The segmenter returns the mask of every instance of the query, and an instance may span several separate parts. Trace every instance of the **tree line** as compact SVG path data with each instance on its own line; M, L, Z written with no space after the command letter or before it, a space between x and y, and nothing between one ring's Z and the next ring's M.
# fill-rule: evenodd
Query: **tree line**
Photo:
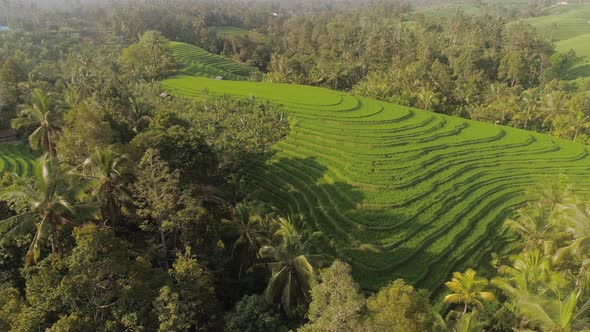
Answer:
M548 133L558 137L586 142L590 104L587 82L573 80L571 69L580 61L573 50L565 54L555 52L552 42L539 34L532 26L516 22L509 22L501 16L483 15L469 15L459 11L447 21L433 21L419 15L412 21L405 21L403 7L391 6L377 6L351 12L328 12L310 16L294 16L283 23L269 67L267 80L322 86L363 95L395 103L462 117Z
M147 24L129 44L110 44L114 35L102 34L89 42L89 35L19 30L0 35L0 101L2 124L14 126L41 158L32 178L8 174L0 178L0 329L20 331L150 330L171 331L514 331L578 331L589 329L588 224L587 197L557 179L537 193L539 200L523 206L512 220L505 222L516 243L511 257L492 256L491 272L468 270L454 273L433 299L399 279L371 295L358 288L345 261L335 260L326 249L327 239L307 226L303 215L287 215L254 199L244 175L253 163L264 163L272 154L271 146L288 133L288 117L275 105L250 98L241 99L205 95L195 99L161 97L157 80L175 71L176 63L165 46L168 34L150 30ZM561 80L575 55L554 55L549 44L527 26L505 24L502 20L458 15L449 27L399 20L406 9L392 4L374 9L376 21L352 12L338 12L335 17L357 20L332 20L332 13L284 19L268 77L272 80L311 80L302 82L373 95L370 85L385 90L379 98L422 107L446 113L460 110L461 114L530 129L544 130L558 136L585 141L587 98L579 86ZM566 118L581 119L574 125L555 125ZM494 99L487 94L487 89L496 90ZM359 36L374 38L365 44ZM296 46L301 52L289 55Z

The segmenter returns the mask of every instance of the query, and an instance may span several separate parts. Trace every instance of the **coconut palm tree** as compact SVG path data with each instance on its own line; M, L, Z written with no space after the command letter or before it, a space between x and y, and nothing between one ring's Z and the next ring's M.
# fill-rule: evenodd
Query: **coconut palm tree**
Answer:
M91 180L92 193L102 205L101 210L102 221L106 224L109 221L115 225L120 219L121 202L131 198L131 194L125 185L132 175L128 162L128 157L124 154L120 154L109 147L104 149L98 149L89 157L83 162L83 175L87 178Z
M484 322L480 321L478 318L478 312L474 308L474 310L461 316L457 321L454 326L452 332L483 332L485 326Z
M517 294L517 306L519 311L526 321L526 326L543 331L565 332L584 331L590 328L590 321L587 316L590 312L590 301L579 288L572 291L563 293L556 288L552 288L548 293L531 295L525 292Z
M144 44L150 51L152 57L152 61L153 61L152 65L157 65L158 57L162 54L166 52L166 45L167 39L158 31L151 30L145 32L140 39L140 43Z
M569 138L572 132L571 117L564 115L559 114L551 119L551 127L550 134L557 137L562 138Z
M465 305L462 315L465 315L470 306L475 306L479 308L483 308L483 304L482 301L491 301L495 299L494 294L485 290L489 283L487 279L476 277L476 272L472 269L468 269L464 273L454 272L452 280L444 284L453 292L444 298L444 303L461 304Z
M559 229L562 234L567 234L568 241L565 246L557 249L553 257L555 263L560 264L566 257L576 257L582 261L587 260L590 253L590 211L588 207L581 204L570 203L566 204L558 205L556 209L560 215L555 221L555 228Z
M582 129L585 129L590 127L590 119L583 110L579 110L570 116L571 129L574 133L573 141L575 142L578 136Z
M21 106L19 117L12 120L12 126L17 129L25 127L38 126L29 137L29 143L33 149L38 149L40 145L42 149L51 158L55 158L56 154L56 136L60 133L61 129L58 124L61 120L61 110L53 99L52 95L44 93L41 89L34 89L32 92L32 101L31 105L25 105Z
M567 106L567 94L563 91L555 91L545 96L545 106L542 110L544 115L542 126L546 127L549 126L550 128L550 134L555 128L554 122L565 110Z
M424 87L425 86L421 86L416 95L417 99L417 107L427 110L432 110L431 108L437 104L438 100L436 92L428 86Z
M137 134L144 128L149 124L152 119L152 112L147 106L138 96L134 98L129 98L130 106L130 123L132 127L133 132Z
M577 138L582 129L589 128L590 126L590 119L587 115L587 113L590 108L590 99L586 93L582 92L574 95L571 99L568 104L569 115L571 126L571 128L574 132L574 136L573 140L576 141Z
M527 129L530 122L536 118L538 112L537 111L541 104L540 101L538 90L534 89L525 90L521 95L520 105L521 107L520 111L513 118L513 119L523 123L523 129Z
M500 124L505 124L507 120L514 112L517 107L515 104L515 99L512 92L506 85L502 84L491 84L488 96L488 102L486 108L488 113L492 114L492 119L497 119L499 113L500 117L497 123Z
M525 252L513 258L512 262L512 266L500 266L499 273L503 276L500 278L496 278L491 282L500 288L510 296L512 296L523 291L530 293L542 293L546 291L546 284L556 275L552 268L550 259L544 256L540 250L532 250L534 251Z
M261 259L260 250L263 246L270 245L271 240L273 233L273 226L269 217L262 216L261 208L253 203L238 203L234 210L234 217L231 221L225 223L230 225L232 230L236 232L237 238L234 244L234 251L240 244L245 244L248 248L254 252L257 258Z
M527 203L525 206L518 210L516 219L509 219L505 222L505 226L519 234L523 240L522 244L527 249L532 249L537 248L548 254L552 250L553 242L551 238L548 234L552 227L551 220L552 220L551 215L552 211L548 209L540 203Z
M66 90L63 95L63 98L65 106L69 109L73 109L80 102L81 98L80 94L80 90L77 86L73 85L68 85Z
M544 257L539 250L519 254L513 261L512 267L501 267L500 272L504 275L493 280L494 284L503 290L510 300L516 314L521 317L519 326L519 330L525 330L567 332L584 330L590 327L588 316L590 309L590 300L587 290L590 285L587 272L574 279L560 271L554 270L548 257Z
M78 226L80 221L84 222L93 217L97 207L95 203L80 200L84 187L83 183L77 181L70 183L65 181L60 169L57 159L43 158L40 162L36 175L33 179L20 177L14 174L12 176L14 184L1 192L3 198L10 200L18 199L28 203L30 210L15 216L6 219L0 222L0 235L9 236L34 231L34 237L25 258L26 264L35 264L40 254L40 242L50 237L51 241L52 252L59 254L62 250L58 236L59 228L67 226L71 227Z
M310 235L303 230L305 226L302 217L290 218L279 218L275 221L279 229L273 235L276 244L273 246L265 246L260 249L260 253L261 257L266 258L272 261L266 264L270 267L272 274L265 292L266 299L270 303L280 302L280 305L288 315L292 314L294 306L298 303L306 303L310 301L309 292L314 275L314 269L309 260L312 257L321 255L310 255L309 252L312 241L321 235L317 232Z

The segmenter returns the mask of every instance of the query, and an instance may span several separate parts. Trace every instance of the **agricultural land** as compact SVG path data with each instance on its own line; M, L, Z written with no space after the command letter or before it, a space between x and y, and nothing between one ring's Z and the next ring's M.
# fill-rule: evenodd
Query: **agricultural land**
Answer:
M523 190L548 177L565 174L586 190L590 184L585 175L590 169L590 157L586 146L540 134L453 117L358 97L325 89L294 85L246 82L221 82L199 77L179 76L164 80L163 87L179 95L199 97L203 91L213 94L262 98L278 104L293 115L290 135L276 146L276 156L266 165L252 166L250 180L263 199L292 212L308 215L316 228L326 234L340 256L352 261L362 286L373 289L395 278L403 278L423 288L434 289L452 271L475 265L488 254L502 249L501 225L513 208L531 198Z

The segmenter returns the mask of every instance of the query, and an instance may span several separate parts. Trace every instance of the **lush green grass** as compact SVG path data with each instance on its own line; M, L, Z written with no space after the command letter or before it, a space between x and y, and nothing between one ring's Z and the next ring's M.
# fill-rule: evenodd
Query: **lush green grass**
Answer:
M556 45L556 50L560 52L567 52L571 49L575 50L577 55L583 58L582 62L573 69L572 73L573 77L590 77L590 33L586 33L572 38L557 42Z
M258 32L237 27L231 26L218 26L220 27L215 27L215 31L220 34L223 34L229 36L249 37L253 41L262 43L268 40L267 36L263 34Z
M249 180L261 199L274 203L285 211L304 213L315 227L324 233L338 255L352 263L356 276L364 288L374 289L395 278L404 278L419 286L433 290L454 271L477 265L485 255L502 248L502 223L514 207L530 199L523 191L554 175L566 174L583 190L590 189L590 157L586 146L536 133L461 119L359 97L325 89L304 86L266 83L221 81L185 76L177 76L164 81L162 85L178 94L197 97L204 93L263 98L281 105L293 115L290 133L287 138L276 145L276 153L269 162L252 164Z
M572 72L572 78L590 77L590 4L572 4L568 5L556 5L549 8L544 11L542 16L531 18L523 21L530 24L548 38L551 38L555 43L556 50L560 52L566 52L571 49L575 50L577 55L585 57L584 61L574 68Z
M241 80L256 79L260 77L261 73L255 68L243 64L237 63L223 56L213 54L199 47L185 43L175 42L170 42L169 46L176 60L180 62L182 66L181 72L188 75L201 76L210 78L214 78L218 76L222 76L226 79L231 80Z
M532 25L549 38L550 37L557 41L569 39L584 34L590 33L590 4L573 4L565 6L556 6L544 11L544 15L524 20L523 21Z
M0 144L0 173L9 172L17 173L22 176L30 176L33 171L36 158L30 151L28 147L21 144Z
M465 0L454 0L456 1L447 2L440 4L434 4L423 7L419 7L414 11L410 12L405 19L412 20L418 15L423 15L427 20L436 21L443 21L442 24L449 24L448 20L452 18L459 10L463 11L466 15L480 15L493 12L499 7L509 9L527 6L528 0L493 0L481 1L481 3L477 4L473 1Z

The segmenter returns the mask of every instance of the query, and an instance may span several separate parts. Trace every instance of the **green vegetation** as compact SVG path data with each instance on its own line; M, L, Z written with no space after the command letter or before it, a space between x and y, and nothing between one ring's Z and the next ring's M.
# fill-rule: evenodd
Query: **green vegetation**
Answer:
M556 49L560 52L565 53L573 49L578 57L582 57L582 61L576 66L571 70L570 74L574 77L590 77L590 33L587 33L568 39L556 42ZM590 26L590 22L588 25Z
M268 41L268 37L263 34L256 31L241 28L232 26L219 26L215 27L215 31L220 34L231 37L235 36L240 37L247 37L255 42L264 42Z
M584 174L590 163L586 146L544 135L441 115L323 89L296 85L244 82L225 82L179 75L164 81L163 86L176 94L197 97L209 94L260 98L270 100L293 114L290 136L275 146L277 153L267 165L252 165L249 178L261 194L260 198L293 213L304 213L313 221L313 225L331 239L338 256L351 260L357 279L363 287L374 289L395 278L401 278L433 291L450 272L475 265L488 254L503 247L499 225L513 207L531 198L523 193L523 189L551 175L567 174L580 183L582 190L587 184Z
M572 78L586 77L590 77L590 4L571 4L567 5L558 5L543 11L541 16L535 17L523 21L530 24L550 40L555 41L556 50L560 52L565 53L572 49L576 52L576 55L583 58L581 62L573 68L570 74Z
M4 20L12 29L0 34L0 129L11 125L27 144L0 144L0 170L11 171L0 179L0 331L74 331L417 332L561 332L590 331L590 207L589 150L590 136L590 84L582 79L572 80L572 73L584 74L584 67L570 47L587 52L577 13L582 6L554 6L552 0L294 1L188 0L157 1L127 0L90 5L87 1L45 0L38 7L20 6L17 0L0 0ZM550 16L574 17L575 24L561 32L581 33L556 44L522 20Z
M232 61L226 57L213 54L199 47L184 43L174 42L170 42L169 46L175 59L180 63L182 68L180 71L183 73L196 76L202 76L212 78L220 76L230 80L245 80L260 77L260 72L253 68L246 65L240 64Z
M536 28L548 38L554 40L561 41L575 37L584 34L590 33L590 5L586 4L571 4L567 5L557 5L542 12L542 16L527 19L523 21L530 24Z
M20 144L0 144L0 169L2 173L7 172L15 173L21 176L27 176L32 174L36 163L35 160L37 156L27 148L27 146Z

